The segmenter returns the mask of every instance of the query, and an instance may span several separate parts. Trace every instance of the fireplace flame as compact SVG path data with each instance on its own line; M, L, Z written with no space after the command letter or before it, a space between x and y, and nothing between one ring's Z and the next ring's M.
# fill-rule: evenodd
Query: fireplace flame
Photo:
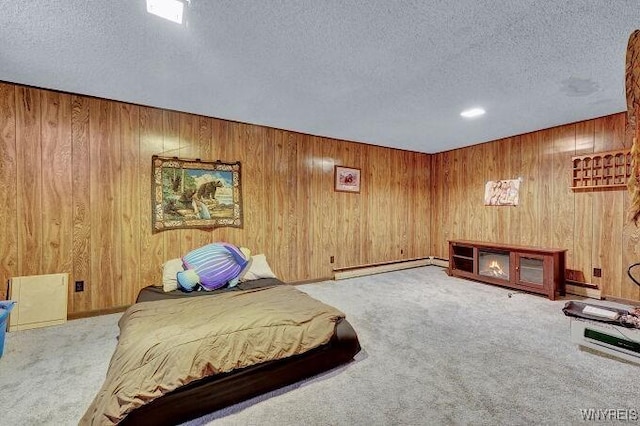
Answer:
M504 271L500 263L496 260L491 260L489 264L487 266L485 271L483 271L485 275L493 276L499 278L506 277L507 275Z

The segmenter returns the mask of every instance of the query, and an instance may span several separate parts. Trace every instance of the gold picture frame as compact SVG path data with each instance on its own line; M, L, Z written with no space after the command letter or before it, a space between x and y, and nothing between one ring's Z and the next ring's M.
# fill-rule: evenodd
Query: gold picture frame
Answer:
M334 190L340 192L344 192L359 193L361 186L361 170L357 168L341 166L336 165L334 168Z
M152 223L153 233L171 229L190 228L243 227L241 183L241 162L230 163L195 160L152 156Z

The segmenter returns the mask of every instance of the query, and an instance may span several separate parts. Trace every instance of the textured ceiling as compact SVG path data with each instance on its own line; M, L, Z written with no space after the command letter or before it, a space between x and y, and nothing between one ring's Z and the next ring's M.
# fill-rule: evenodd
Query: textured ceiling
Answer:
M624 87L626 43L631 32L640 26L640 0L436 1L325 1L193 0L187 12L188 25L180 26L146 13L145 0L110 0L20 1L2 0L0 12L0 80L60 90L372 144L433 153L626 110ZM470 121L459 117L461 109L482 105L488 114Z

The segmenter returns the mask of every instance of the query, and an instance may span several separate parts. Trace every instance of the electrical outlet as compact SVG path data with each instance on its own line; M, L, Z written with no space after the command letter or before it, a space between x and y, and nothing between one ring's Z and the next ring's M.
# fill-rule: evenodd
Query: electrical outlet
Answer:
M335 260L333 255L332 257L331 255L330 259L330 263L333 264Z
M84 290L84 281L75 281L75 292L83 292Z
M596 277L600 277L602 276L602 272L601 268L594 268L593 271L593 276Z

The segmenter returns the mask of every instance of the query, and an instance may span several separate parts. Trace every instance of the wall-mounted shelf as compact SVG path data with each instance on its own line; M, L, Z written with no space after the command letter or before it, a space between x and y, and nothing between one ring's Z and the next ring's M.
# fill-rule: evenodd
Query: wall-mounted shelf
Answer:
M632 173L630 148L622 150L602 152L579 156L572 157L572 189L584 189L617 188L626 187L628 180Z

